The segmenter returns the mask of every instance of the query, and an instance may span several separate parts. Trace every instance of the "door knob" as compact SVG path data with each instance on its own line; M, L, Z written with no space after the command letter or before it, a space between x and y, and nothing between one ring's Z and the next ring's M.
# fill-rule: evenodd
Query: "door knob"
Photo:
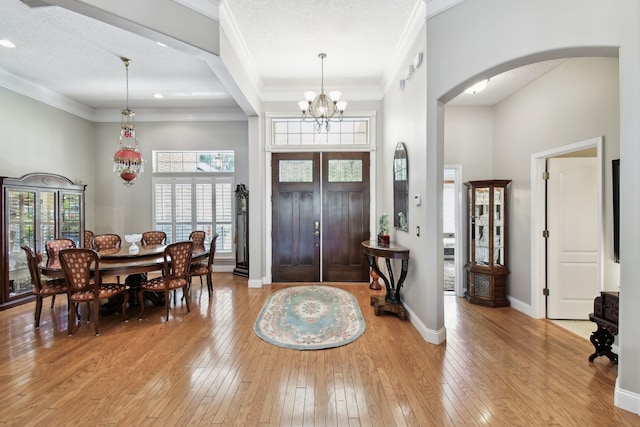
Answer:
M320 236L319 226L320 224L318 220L314 221L314 235L318 236L319 234Z

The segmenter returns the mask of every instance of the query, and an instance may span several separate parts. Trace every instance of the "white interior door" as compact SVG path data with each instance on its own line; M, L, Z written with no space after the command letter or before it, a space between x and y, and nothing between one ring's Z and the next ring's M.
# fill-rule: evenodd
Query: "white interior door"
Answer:
M593 309L593 300L600 293L599 270L598 212L598 171L596 158L553 158L548 160L549 179L547 185L547 227L549 234L547 245L547 285L549 292L547 299L547 317L553 319L588 319L588 315Z

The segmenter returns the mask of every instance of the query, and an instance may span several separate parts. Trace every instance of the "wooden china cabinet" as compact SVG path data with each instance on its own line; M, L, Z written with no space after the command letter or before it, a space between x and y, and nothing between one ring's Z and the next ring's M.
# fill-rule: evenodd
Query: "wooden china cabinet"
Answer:
M63 176L44 173L32 173L19 178L0 177L0 184L2 188L2 196L0 200L0 221L2 232L0 240L0 310L32 300L32 285L25 254L20 245L26 245L41 253L46 257L45 242L55 238L67 238L73 240L79 248L83 245L85 207L84 194L86 185L75 184Z
M472 181L465 183L468 193L468 262L465 267L467 274L467 290L465 297L472 303L490 307L506 307L510 305L506 295L506 279L509 272L507 266L508 237L507 232L508 217L507 200L507 190L510 180L484 180L482 181Z

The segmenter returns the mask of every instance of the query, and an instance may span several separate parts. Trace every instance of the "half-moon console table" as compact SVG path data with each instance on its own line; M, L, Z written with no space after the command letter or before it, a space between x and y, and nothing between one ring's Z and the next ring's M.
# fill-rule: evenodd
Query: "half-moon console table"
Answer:
M374 308L376 317L383 311L395 313L404 321L406 317L406 313L400 299L400 290L407 274L409 257L409 249L396 245L392 243L388 245L380 245L375 241L366 240L361 243L364 254L371 268L384 282L386 289L386 296L374 295L371 296L371 304ZM402 263L401 266L401 273L397 285L395 282L391 265L391 259L400 259ZM388 273L389 277L382 273L377 264L376 257L385 258Z

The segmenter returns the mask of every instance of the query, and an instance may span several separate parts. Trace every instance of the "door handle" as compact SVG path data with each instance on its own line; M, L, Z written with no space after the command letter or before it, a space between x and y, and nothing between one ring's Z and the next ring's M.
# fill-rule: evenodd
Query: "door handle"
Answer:
M318 220L314 221L314 235L319 236L320 234L319 226L320 224Z

